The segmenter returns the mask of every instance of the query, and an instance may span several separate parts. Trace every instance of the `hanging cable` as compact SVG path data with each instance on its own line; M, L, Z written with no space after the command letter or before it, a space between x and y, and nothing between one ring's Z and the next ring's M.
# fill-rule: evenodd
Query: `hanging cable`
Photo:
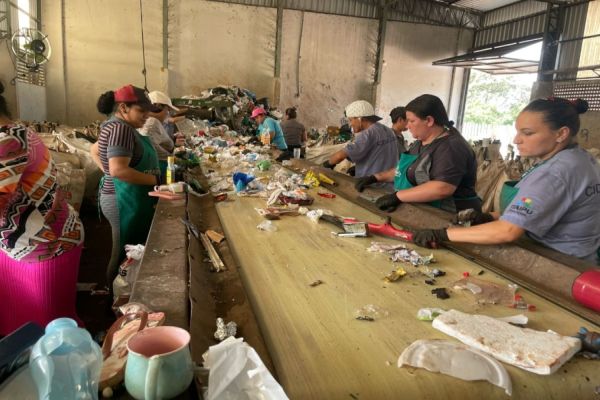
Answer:
M147 85L147 81L145 51L144 33L143 22L143 15L142 0L139 1L140 5L140 10L141 30L142 46L143 64L143 68L142 73L144 77L144 88L147 92L148 90Z

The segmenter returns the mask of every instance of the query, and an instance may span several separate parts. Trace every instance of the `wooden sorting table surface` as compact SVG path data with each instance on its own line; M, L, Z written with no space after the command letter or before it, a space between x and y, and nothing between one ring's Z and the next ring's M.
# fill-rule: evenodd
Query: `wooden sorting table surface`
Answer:
M396 362L403 349L417 339L453 339L432 328L431 323L416 320L417 310L424 307L454 308L462 311L500 317L517 314L515 309L497 305L477 305L473 296L463 291L449 290L451 299L439 300L431 292L432 286L424 284L425 276L418 274L393 283L385 283L382 278L395 267L386 254L366 252L372 241L394 242L385 238L338 238L330 234L338 228L324 222L314 223L304 216L285 216L273 222L278 229L275 233L260 231L255 227L264 220L253 208L266 206L265 199L230 196L236 199L216 205L229 244L240 265L240 272L276 369L278 379L291 399L399 399L478 399L507 398L503 390L486 382L468 382L420 369L396 367ZM513 399L581 399L594 398L594 388L600 384L600 369L597 362L574 357L552 376L541 376L506 365L513 382ZM574 335L581 325L596 330L600 329L528 291L521 290L524 299L538 308L538 312L527 312L530 328L541 330L550 329L565 335ZM421 254L433 253L438 262L435 266L448 274L438 279L438 287L449 287L467 271L476 276L481 267L446 250L429 250L416 247ZM328 208L338 215L355 217L363 221L378 222L380 217L342 198L330 199L320 198L314 189L309 192L316 198L312 208ZM373 304L390 313L372 322L355 320L355 311L368 304ZM488 270L478 278L498 282L509 283ZM314 280L322 280L324 284L314 287L308 286ZM413 266L404 265L409 274L417 271Z

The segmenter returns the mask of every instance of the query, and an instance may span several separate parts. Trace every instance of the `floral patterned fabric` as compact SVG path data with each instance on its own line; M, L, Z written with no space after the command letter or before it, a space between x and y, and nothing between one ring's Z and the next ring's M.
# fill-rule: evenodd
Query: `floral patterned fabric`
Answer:
M22 126L14 124L0 127L0 248L12 259L28 262L41 262L60 255L76 247L83 242L84 236L83 226L76 211L67 203L56 182L56 169L47 149L36 133Z

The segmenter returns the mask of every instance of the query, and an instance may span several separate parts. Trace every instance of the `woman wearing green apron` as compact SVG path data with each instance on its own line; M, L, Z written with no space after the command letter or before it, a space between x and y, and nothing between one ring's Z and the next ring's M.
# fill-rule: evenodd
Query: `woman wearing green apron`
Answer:
M414 242L427 248L434 242L438 243L448 241L482 244L497 244L511 242L525 234L530 238L554 250L586 260L593 264L599 264L600 232L600 166L590 154L576 145L575 138L580 126L579 114L584 113L588 107L587 101L579 99L574 101L558 98L534 100L520 113L516 121L516 135L513 142L517 147L521 156L536 158L540 161L522 176L520 180L505 183L501 192L500 213L472 215L474 222L486 222L476 226L435 230L420 230L415 233Z
M101 113L108 114L112 113L113 117L102 126L97 144L97 157L105 174L101 180L99 202L103 213L111 224L113 241L111 257L107 270L107 283L109 287L117 273L119 263L125 256L124 245L129 244L142 244L146 241L154 213L155 199L148 195L153 186L160 183L160 177L158 159L150 138L140 135L137 130L143 126L147 118L151 103L144 90L133 86L127 85L117 90L104 93L98 101L98 109Z
M396 168L358 179L355 186L358 191L362 192L366 186L379 182L394 182L395 193L382 196L375 203L380 209L389 212L394 211L402 202L424 203L453 212L471 208L481 210L481 202L475 191L476 173L477 167L475 153L449 120L445 109L440 99L432 95L422 95L413 100L405 107L407 126L415 140L407 152L402 153Z

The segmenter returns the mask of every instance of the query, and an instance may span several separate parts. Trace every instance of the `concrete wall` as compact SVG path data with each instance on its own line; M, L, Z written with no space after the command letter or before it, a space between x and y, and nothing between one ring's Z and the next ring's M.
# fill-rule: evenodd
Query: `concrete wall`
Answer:
M588 111L580 116L581 118L581 124L580 131L578 135L578 141L581 147L588 149L589 148L593 148L600 149L600 111Z
M298 119L308 127L323 127L327 125L338 125L346 105L355 100L360 99L371 101L378 24L376 20L292 11L284 11L283 23L281 95L280 107L284 109L291 106L298 106ZM298 65L297 55L301 57Z
M222 84L232 84L254 91L258 97L273 97L273 89L276 19L276 9L235 5L193 0L169 1L169 66L170 72L169 83L171 96L179 96L187 94L197 94L204 89Z
M461 54L468 50L473 40L472 31L426 25L395 22L388 22L386 36L379 108L380 115L385 117L389 122L389 111L395 107L405 105L414 98L425 93L436 95L442 100L446 107L451 103L449 113L451 119L456 119L464 70L458 67L454 74L454 83L452 84L452 68L431 65L433 61ZM452 101L450 91L452 85Z
M322 127L339 123L345 105L357 99L375 100L373 83L378 22L374 20L285 10L283 17L281 75L279 85L274 80L276 9L194 0L169 1L169 70L162 70L162 0L143 0L148 88L167 91L171 96L198 94L201 90L221 84L233 84L250 89L260 97L267 96L273 101L279 96L281 109L294 105L299 106L299 119L308 126ZM96 100L101 93L128 83L143 86L139 3L134 1L104 0L81 0L74 2L50 0L42 2L43 29L48 34L53 47L53 54L47 70L48 118L80 126L102 117L95 109ZM390 109L423 93L437 94L447 105L452 75L452 68L431 66L432 61L453 55L468 48L472 38L469 32L460 34L458 29L388 21L381 86L378 91L379 114L386 117ZM455 74L453 110L457 108L462 72L459 68Z
M63 120L75 126L89 123L103 117L96 110L95 105L99 95L108 90L112 90L129 83L143 87L140 15L138 2L113 0L91 0L69 1L50 0L42 2L43 30L47 31L53 48L52 58L48 64L48 118L54 120ZM146 48L146 65L149 88L161 87L162 39L162 0L144 0L144 28Z

